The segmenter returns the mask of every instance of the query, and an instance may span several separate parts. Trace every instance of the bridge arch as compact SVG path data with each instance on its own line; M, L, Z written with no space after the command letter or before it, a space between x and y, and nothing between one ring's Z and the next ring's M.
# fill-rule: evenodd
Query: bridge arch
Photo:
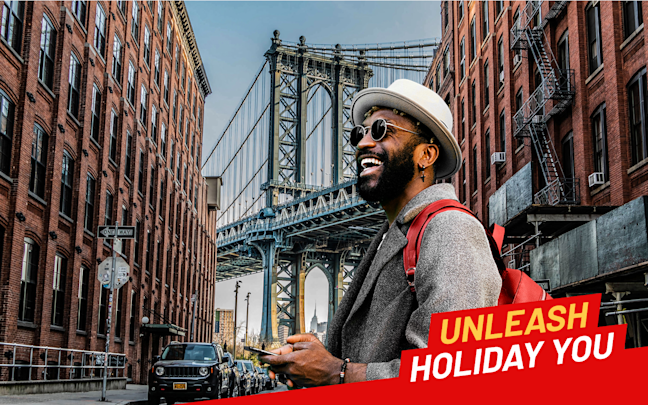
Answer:
M329 85L320 79L310 85L307 92L307 115L305 139L306 145L305 172L301 181L309 185L326 187L333 184L333 122L332 118L333 94Z

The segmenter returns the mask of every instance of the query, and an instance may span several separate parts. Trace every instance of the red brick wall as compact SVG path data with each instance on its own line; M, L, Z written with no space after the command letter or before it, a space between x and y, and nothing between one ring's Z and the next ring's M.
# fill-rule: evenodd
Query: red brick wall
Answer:
M114 342L110 350L126 353L136 382L145 374L137 360L150 359L154 338L147 335L140 337L140 320L146 314L156 323L164 322L142 309L143 297L147 297L149 309L159 301L159 312L172 305L179 326L190 324L194 309L189 299L200 281L199 300L195 341L210 341L213 324L215 253L214 214L209 214L203 200L206 187L196 160L197 150L185 145L169 106L163 100L164 69L170 73L170 104L176 89L179 103L185 106L185 119L189 120L189 134L194 133L196 147L202 144L202 116L192 116L194 93L202 115L204 102L182 39L185 34L175 21L171 3L164 2L164 26L158 32L157 3L140 2L140 30L138 42L131 35L132 3L127 1L127 11L123 14L114 2L100 2L107 15L105 56L100 56L94 46L96 2L88 2L85 25L72 12L71 1L30 2L25 5L22 52L14 53L4 40L0 40L0 87L16 106L11 155L11 176L0 176L0 224L5 230L2 265L0 269L0 341L103 351L106 339L97 335L100 284L96 279L97 262L110 256L110 247L95 238L96 227L104 222L106 191L114 196L112 219L122 221L122 205L128 209L127 225L141 224L139 267L134 265L133 241L124 241L133 279L123 287L121 341ZM17 322L24 237L33 238L40 247L35 318L33 325ZM43 199L36 198L29 191L34 123L41 125L49 137L45 194ZM57 31L53 87L49 89L38 80L41 24L45 12ZM65 321L63 328L51 327L53 267L56 253L66 257L68 262L65 284ZM59 214L63 150L74 158L73 206L71 219ZM82 69L80 113L78 121L67 112L68 76L71 52L81 61ZM175 168L168 172L171 139L200 191L197 208L188 199L188 182L175 184ZM83 264L90 269L86 334L77 332L77 294L79 283L79 269ZM166 52L166 21L172 21L174 38L192 81L190 89L181 90L172 52ZM96 179L94 230L84 231L86 179L88 172ZM102 91L101 128L98 143L91 139L91 108L93 83ZM152 103L158 110L158 139L163 121L167 127L167 154L163 157L161 147L150 140ZM110 116L113 108L119 116L117 159L112 163L108 156L110 141ZM121 39L123 49L121 82L116 82L112 74L114 34ZM155 279L156 249L152 253L152 268L146 268L146 231L152 232L154 250L160 244L160 281ZM166 279L167 249L183 264L183 279ZM136 67L136 104L132 107L126 97L129 59ZM124 174L127 131L133 135L131 183ZM143 83L148 91L146 127L140 121L140 88ZM144 26L151 31L150 70L143 60ZM144 153L144 185L142 195L136 190L140 148ZM168 223L168 209L187 214L174 237L175 224ZM161 55L160 88L154 82L153 71L156 47ZM131 290L135 292L135 336L129 336ZM153 195L149 196L150 166L157 168ZM161 179L167 184L162 210L158 212ZM23 223L15 218L18 211L26 217ZM26 92L30 92L37 101L30 102ZM148 350L142 354L142 342ZM165 337L159 347L170 340ZM48 233L56 232L56 240Z

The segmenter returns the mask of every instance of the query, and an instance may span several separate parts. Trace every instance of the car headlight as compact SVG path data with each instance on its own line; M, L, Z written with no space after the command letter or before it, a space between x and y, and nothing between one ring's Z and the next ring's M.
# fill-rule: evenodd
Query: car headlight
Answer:
M201 367L199 370L199 372L200 376L204 377L208 375L209 373L209 369L206 367Z
M161 376L164 375L164 367L163 367L160 366L155 369L155 372L157 376Z

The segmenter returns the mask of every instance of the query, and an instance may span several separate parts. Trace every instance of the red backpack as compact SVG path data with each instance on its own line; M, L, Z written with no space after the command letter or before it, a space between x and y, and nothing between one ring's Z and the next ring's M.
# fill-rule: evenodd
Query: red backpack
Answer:
M504 237L504 228L495 224L492 231L485 229L490 245L492 254L502 278L502 288L498 300L498 305L539 301L553 299L544 289L523 272L519 270L506 268L501 255L501 249ZM450 210L462 211L476 218L473 212L457 201L448 199L444 199L435 202L426 207L413 221L407 233L408 243L403 252L404 265L408 283L411 291L415 293L414 277L422 240L423 231L432 218L442 212Z

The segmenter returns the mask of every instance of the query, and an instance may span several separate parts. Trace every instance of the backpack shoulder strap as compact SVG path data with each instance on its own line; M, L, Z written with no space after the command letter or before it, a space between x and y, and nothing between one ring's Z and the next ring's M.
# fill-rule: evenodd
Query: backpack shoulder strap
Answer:
M444 199L435 202L427 206L424 210L420 212L412 222L407 234L408 243L403 252L404 265L408 283L412 292L415 292L414 279L414 275L419 255L423 232L429 222L439 213L449 210L456 210L463 211L473 216L475 215L467 208L456 200Z

